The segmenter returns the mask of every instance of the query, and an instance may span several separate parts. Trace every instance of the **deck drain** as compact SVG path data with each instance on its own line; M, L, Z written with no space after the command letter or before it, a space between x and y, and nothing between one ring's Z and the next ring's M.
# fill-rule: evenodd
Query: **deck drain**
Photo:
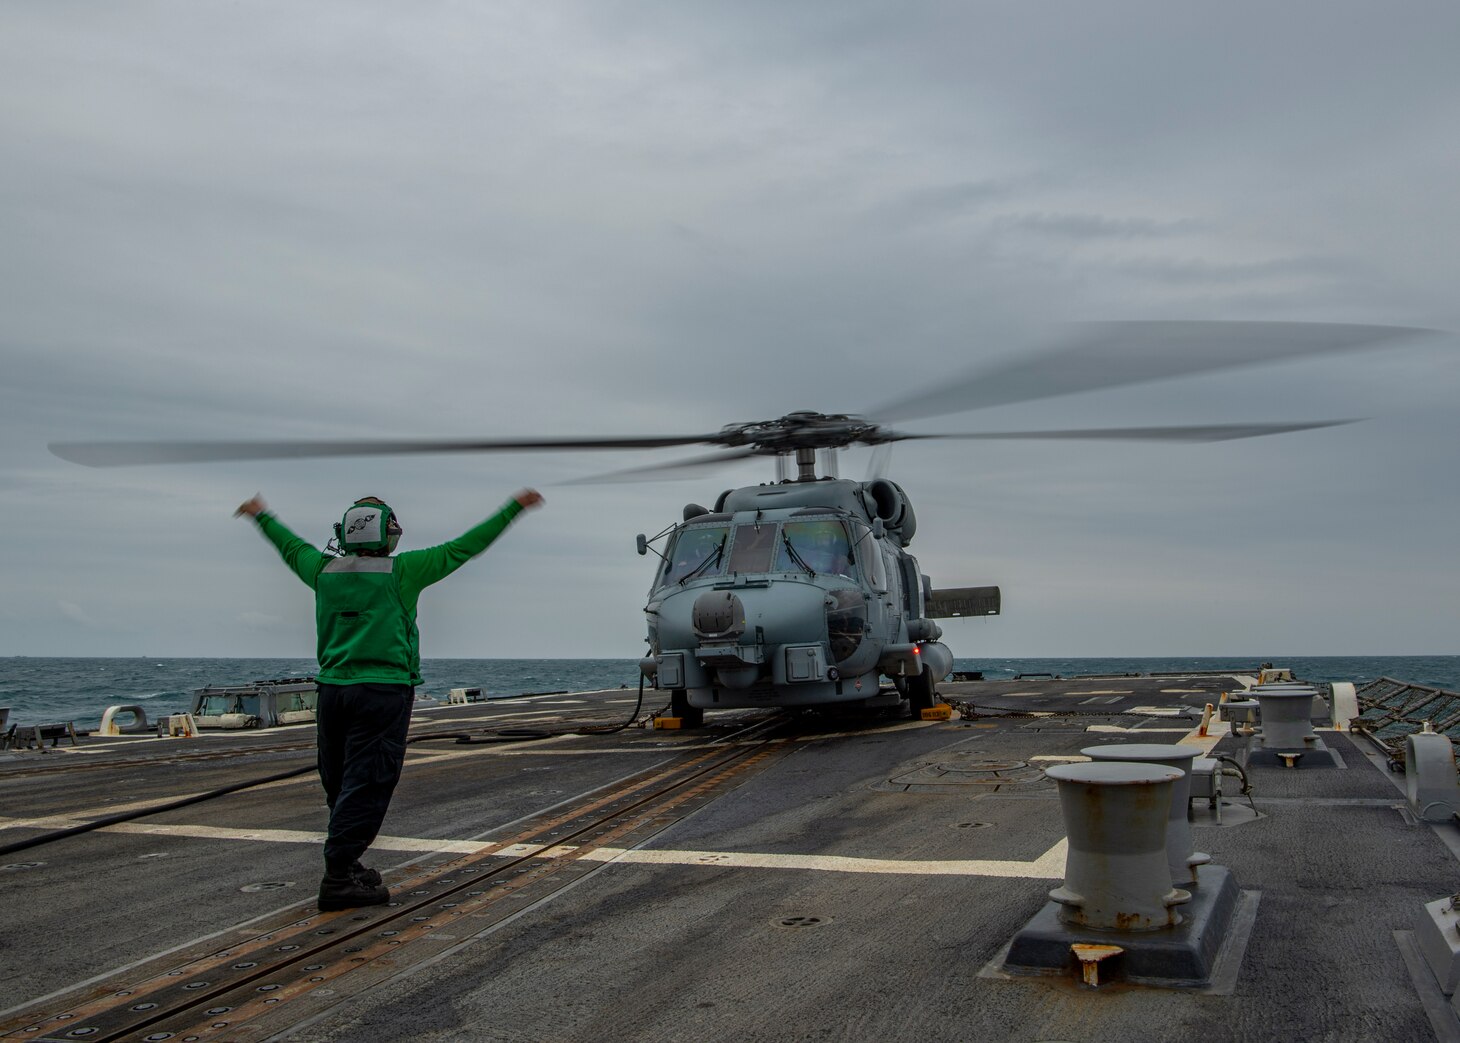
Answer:
M777 919L772 923L777 927L789 929L810 928L822 926L830 922L829 918L814 916L790 916Z
M975 822L961 822L952 824L951 828L960 829L969 829L990 827L993 823L973 821Z
M1041 769L1019 760L986 758L971 751L954 751L932 759L922 758L900 764L885 781L873 785L872 789L895 792L994 793L1009 788L1046 782Z
M33 861L31 862L19 862L0 865L0 871L16 871L37 868L47 863L40 861Z
M294 881L268 881L244 885L239 890L244 893L253 893L279 890L294 887Z

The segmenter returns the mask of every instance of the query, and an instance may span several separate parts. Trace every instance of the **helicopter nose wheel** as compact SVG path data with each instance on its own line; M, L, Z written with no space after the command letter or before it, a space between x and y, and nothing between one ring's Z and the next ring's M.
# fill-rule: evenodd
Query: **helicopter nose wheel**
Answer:
M702 708L694 707L689 704L686 690L682 688L671 689L670 710L670 716L680 718L682 728L697 728L703 725L704 712Z
M920 718L922 709L930 709L939 704L939 700L932 674L932 670L925 668L921 674L906 677L904 691L909 703L910 715L915 720Z

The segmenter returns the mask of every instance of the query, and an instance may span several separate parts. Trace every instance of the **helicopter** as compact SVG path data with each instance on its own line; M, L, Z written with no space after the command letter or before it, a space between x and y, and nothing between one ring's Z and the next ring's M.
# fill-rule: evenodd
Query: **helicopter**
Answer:
M807 708L853 703L870 711L905 703L914 716L937 705L936 684L952 673L953 657L936 618L998 615L1001 595L997 585L936 590L907 549L917 529L916 513L903 487L885 476L859 482L836 478L835 453L844 445L877 437L875 429L856 417L799 410L772 421L726 429L722 436L777 453L778 480L771 484L725 490L710 509L694 503L685 506L682 523L658 534L668 539L645 606L649 651L639 666L657 688L670 690L670 714L690 728L702 723L705 709L756 706ZM648 554L651 541L640 533L637 551ZM816 474L818 453L829 474ZM881 687L883 675L893 681L891 690Z
M743 708L905 707L914 717L938 703L937 685L952 673L954 658L938 621L1000 614L1002 593L997 585L936 588L907 548L917 531L916 515L906 490L879 471L893 442L932 439L1001 440L1011 439L1212 442L1308 430L1355 422L1346 420L977 432L907 432L886 426L901 421L1232 368L1377 347L1443 332L1413 327L1318 323L1183 320L1098 322L1074 325L1060 345L974 369L860 414L797 411L772 419L725 425L720 431L686 435L514 438L481 440L197 441L51 443L50 450L62 459L93 466L414 453L655 448L694 444L716 446L712 454L590 477L583 482L675 477L758 456L776 459L776 481L723 491L710 507L688 503L680 519L652 538L637 535L637 553L659 557L644 609L649 650L638 665L648 684L670 693L670 713L688 727L700 725L705 710ZM866 481L837 477L837 453L857 444L883 454Z

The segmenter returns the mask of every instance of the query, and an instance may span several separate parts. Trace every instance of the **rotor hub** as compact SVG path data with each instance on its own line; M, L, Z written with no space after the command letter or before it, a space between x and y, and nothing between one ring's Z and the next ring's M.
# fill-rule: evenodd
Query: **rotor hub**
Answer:
M794 453L799 450L842 448L855 443L872 444L882 441L879 426L855 416L843 414L824 414L812 411L797 411L773 420L729 425L721 431L720 444L731 446L751 446L754 453L762 455L778 455Z

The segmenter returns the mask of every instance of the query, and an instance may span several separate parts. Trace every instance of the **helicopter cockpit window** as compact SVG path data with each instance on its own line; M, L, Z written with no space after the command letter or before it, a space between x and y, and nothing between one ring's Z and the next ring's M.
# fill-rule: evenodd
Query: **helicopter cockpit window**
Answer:
M773 552L777 544L778 524L763 522L759 524L744 524L735 526L735 534L728 569L732 573L764 573L769 571Z
M782 536L777 550L775 571L809 571L818 575L853 576L854 555L846 530L840 521L828 518L808 521L787 521L782 528Z
M668 558L661 584L677 583L692 577L723 575L725 570L726 556L725 551L729 533L729 526L688 526L678 534L671 553Z
M854 527L856 533L855 546L857 559L862 565L867 582L876 590L887 590L887 580L879 548L869 528L858 525Z

